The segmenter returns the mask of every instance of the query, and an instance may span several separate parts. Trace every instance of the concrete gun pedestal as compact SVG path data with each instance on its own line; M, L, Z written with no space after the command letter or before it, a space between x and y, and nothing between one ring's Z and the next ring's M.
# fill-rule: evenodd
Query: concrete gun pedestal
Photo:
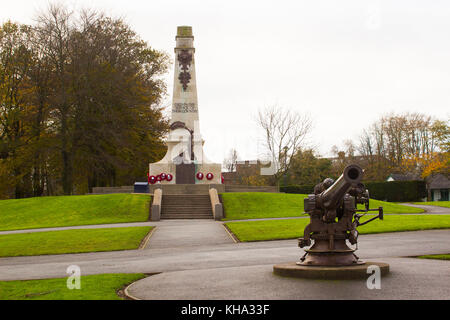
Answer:
M361 264L350 266L309 266L299 265L295 262L292 263L280 264L273 267L274 274L285 277L304 278L311 279L334 280L366 279L370 276L367 269L371 266L376 266L380 268L381 276L387 275L390 271L389 264L377 262L368 262Z

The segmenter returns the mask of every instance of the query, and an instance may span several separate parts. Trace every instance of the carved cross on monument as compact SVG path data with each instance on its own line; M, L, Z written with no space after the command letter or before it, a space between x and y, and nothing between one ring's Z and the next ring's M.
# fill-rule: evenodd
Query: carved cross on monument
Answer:
M182 70L178 78L183 86L183 90L186 90L189 83L191 79L191 76L188 70L191 65L193 55L186 50L181 50L181 51L178 55L178 60L180 64Z

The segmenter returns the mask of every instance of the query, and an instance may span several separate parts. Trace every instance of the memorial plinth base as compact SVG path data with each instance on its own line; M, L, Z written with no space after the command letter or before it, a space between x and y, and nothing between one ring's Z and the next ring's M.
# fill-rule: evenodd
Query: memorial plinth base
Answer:
M210 188L214 188L220 193L225 192L225 185L221 184L155 184L150 186L150 193L154 193L155 189L162 189L163 195L209 195Z
M295 262L292 263L280 264L273 267L274 274L285 277L303 278L312 279L335 280L366 279L373 273L367 273L368 267L371 266L379 266L381 273L381 277L389 273L389 264L377 262L366 262L363 264L351 266L330 267L324 266L307 266L299 265Z

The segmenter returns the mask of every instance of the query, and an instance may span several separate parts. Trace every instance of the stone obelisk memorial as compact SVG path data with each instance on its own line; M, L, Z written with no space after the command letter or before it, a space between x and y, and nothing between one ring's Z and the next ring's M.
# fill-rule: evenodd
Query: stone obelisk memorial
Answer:
M191 26L182 26L178 28L176 39L173 100L170 131L167 140L168 152L160 162L150 164L149 175L149 181L152 185L156 183L165 184L221 184L221 164L212 163L206 159L203 149L204 141L200 133L196 77L194 38Z

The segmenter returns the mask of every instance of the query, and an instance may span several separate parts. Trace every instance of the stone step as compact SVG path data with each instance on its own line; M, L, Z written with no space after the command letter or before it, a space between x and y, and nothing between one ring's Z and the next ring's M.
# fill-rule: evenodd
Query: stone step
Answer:
M196 198L192 197L182 197L184 196L178 197L174 197L164 196L163 194L163 199L165 199L169 201L209 201L210 197L209 196L207 197Z
M205 215L212 216L212 213L210 212L173 212L167 211L169 212L162 212L161 215Z
M163 197L162 201L164 202L171 203L209 203L210 201L209 197L206 199L168 199Z
M176 212L212 212L212 209L208 207L204 207L196 208L198 207L193 208L189 208L171 207L165 207L161 209L161 212L169 212L167 211Z
M211 214L212 216L212 211L210 210L163 210L162 209L161 214Z
M211 202L210 201L206 202L207 201L197 202L184 202L166 201L162 201L162 205L171 206L189 206L193 207L200 206L211 206Z
M199 204L193 203L168 203L162 202L163 207L164 206L171 207L211 207L211 203L197 203Z
M207 199L167 199L163 197L162 201L164 204L164 202L169 204L172 203L176 203L185 204L190 203L194 204L201 203L210 203L210 199L209 198Z
M213 219L213 216L211 215L181 215L167 214L163 215L162 213L161 218L162 219Z
M161 213L161 216L168 216L166 215L173 216L207 216L212 217L213 215L212 213L204 212L169 212L168 212Z
M168 194L164 196L171 197L206 197L209 195L207 194Z
M210 195L163 195L162 200L161 215L161 219L213 219L213 214L211 206Z
M179 200L173 201L165 199L163 199L162 202L164 204L169 204L167 205L173 204L184 205L188 205L205 204L210 204L210 200L208 198L208 201L195 201L191 200L185 201Z
M205 206L206 205L210 206L212 202L208 201L202 201L194 202L196 201L188 202L169 201L164 201L163 199L162 203L163 205L167 205L172 206L170 205L181 206L196 206L201 205Z
M163 205L188 205L192 206L201 205L210 205L211 203L209 197L206 199L168 199L163 197L162 202Z
M177 205L181 206L186 205L194 206L199 205L209 205L212 203L209 201L172 201L163 199L162 204L169 205Z
M212 209L210 208L186 208L188 209L180 208L168 208L166 209L162 208L162 212L183 212L193 213L198 212L212 212Z

